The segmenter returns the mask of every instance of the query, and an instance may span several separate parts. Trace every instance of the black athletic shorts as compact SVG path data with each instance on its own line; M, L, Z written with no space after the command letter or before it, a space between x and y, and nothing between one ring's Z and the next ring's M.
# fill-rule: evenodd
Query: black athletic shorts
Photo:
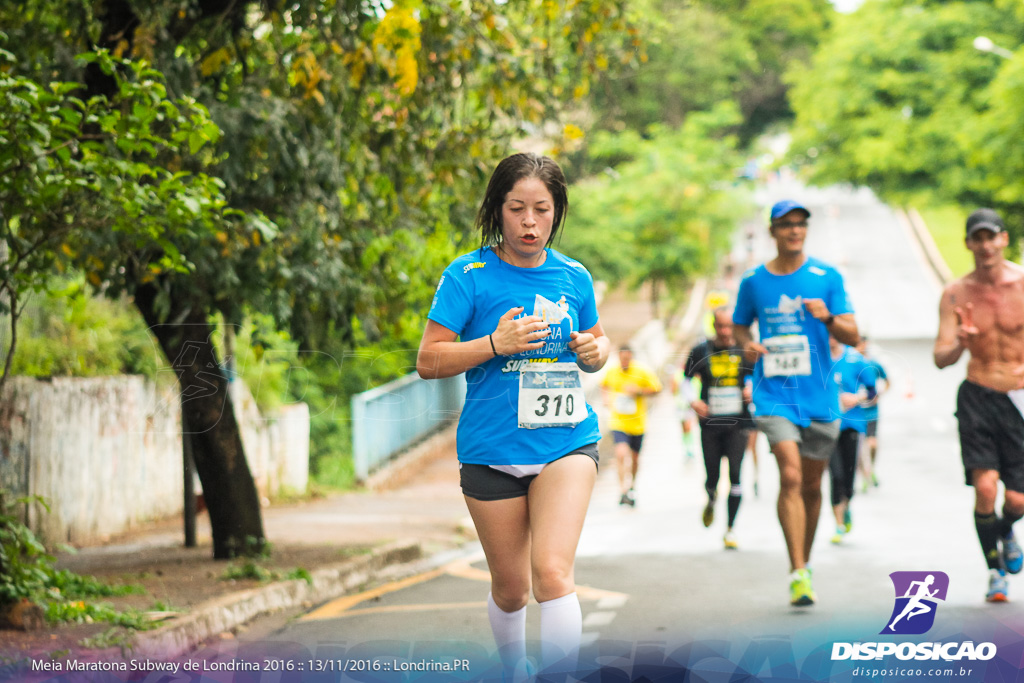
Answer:
M867 421L865 436L868 437L876 437L877 435L878 419Z
M634 435L625 433L625 432L612 430L614 444L627 443L632 451L638 453L641 449L644 436L643 434Z
M493 468L487 465L466 463L460 463L460 482L463 493L468 497L484 501L508 499L526 496L530 485L537 475L530 475L519 477ZM575 450L565 455L583 454L592 458L597 466L600 458L597 443L592 443Z
M958 420L962 456L967 484L972 484L971 473L973 469L997 470L1006 488L1018 492L1024 492L1024 417L1007 395L965 380L958 390L956 416Z

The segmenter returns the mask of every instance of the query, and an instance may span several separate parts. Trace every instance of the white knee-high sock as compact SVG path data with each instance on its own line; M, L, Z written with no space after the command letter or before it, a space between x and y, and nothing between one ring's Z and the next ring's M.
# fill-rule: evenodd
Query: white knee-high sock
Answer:
M505 667L512 669L526 656L526 606L514 612L505 612L494 602L492 594L489 592L487 602L488 616L499 654Z
M574 592L562 597L540 603L541 611L540 630L542 666L546 667L568 657L574 665L578 657L582 633L582 616L578 595Z

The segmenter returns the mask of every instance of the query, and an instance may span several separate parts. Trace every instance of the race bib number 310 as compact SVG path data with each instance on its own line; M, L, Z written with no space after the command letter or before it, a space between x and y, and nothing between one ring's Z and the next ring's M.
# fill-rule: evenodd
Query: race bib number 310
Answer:
M764 364L763 368L765 377L811 375L810 345L806 335L783 335L764 339L762 343L767 348L767 354L763 359Z
M571 427L583 421L588 414L579 368L573 363L530 363L522 367L520 374L518 421L520 428Z

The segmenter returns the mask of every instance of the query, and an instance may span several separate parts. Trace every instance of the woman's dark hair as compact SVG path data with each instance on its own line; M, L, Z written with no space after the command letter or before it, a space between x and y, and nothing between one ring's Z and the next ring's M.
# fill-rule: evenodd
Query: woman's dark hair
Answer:
M552 230L546 246L552 243L566 215L568 209L567 186L564 174L558 164L550 158L532 153L518 153L505 158L496 167L490 179L476 219L476 225L481 229L481 249L501 244L502 238L502 207L508 194L517 182L526 178L537 178L543 182L554 199L554 212Z

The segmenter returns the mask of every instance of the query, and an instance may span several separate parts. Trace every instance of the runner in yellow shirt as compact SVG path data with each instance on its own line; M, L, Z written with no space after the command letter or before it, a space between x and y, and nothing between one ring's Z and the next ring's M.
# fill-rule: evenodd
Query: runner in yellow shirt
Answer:
M621 495L619 505L635 506L634 488L646 419L646 397L654 395L661 391L661 383L651 370L633 361L632 349L624 345L619 350L619 366L609 368L602 382L605 400L610 412L610 424L613 434Z

